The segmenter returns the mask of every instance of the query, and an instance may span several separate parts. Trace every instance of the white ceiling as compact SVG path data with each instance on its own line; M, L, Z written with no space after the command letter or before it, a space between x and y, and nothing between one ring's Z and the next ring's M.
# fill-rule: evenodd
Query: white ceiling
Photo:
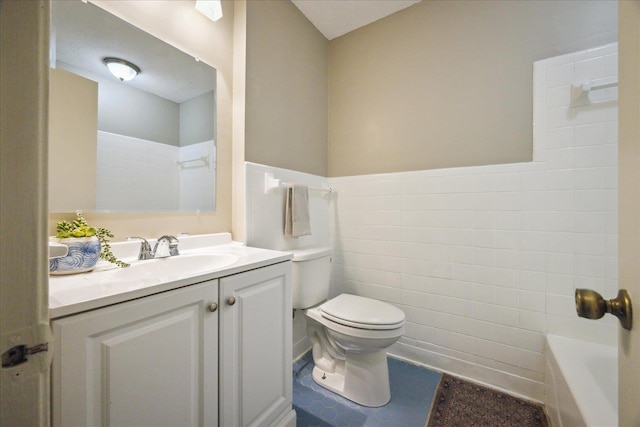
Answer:
M203 64L167 45L148 45L148 41L158 42L155 38L122 21L91 3L56 1L53 5L53 40L55 47L54 59L73 67L112 79L101 59L108 56L121 57L139 66L143 70L140 75L126 84L178 102L209 91L215 81L215 71ZM421 0L291 0L326 38L330 40L385 17L419 2Z
M314 25L329 41L333 39L406 8L421 0L292 0L292 2Z
M79 69L92 74L87 78L102 78L117 81L109 72L103 62L103 58L108 57L122 58L135 64L141 69L141 73L134 79L123 84L157 95L175 102L180 103L208 92L215 88L215 69L202 62L197 62L194 58L141 30L125 22L95 5L78 1L52 1L52 43L55 50L55 61L59 67L81 74Z

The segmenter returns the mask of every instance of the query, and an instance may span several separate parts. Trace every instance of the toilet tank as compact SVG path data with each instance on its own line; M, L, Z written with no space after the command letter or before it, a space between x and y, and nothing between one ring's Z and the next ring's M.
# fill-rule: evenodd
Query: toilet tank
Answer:
M320 303L328 298L330 282L331 262L332 249L329 247L309 247L299 249L287 250L293 254L292 273L293 309L302 309L310 307Z

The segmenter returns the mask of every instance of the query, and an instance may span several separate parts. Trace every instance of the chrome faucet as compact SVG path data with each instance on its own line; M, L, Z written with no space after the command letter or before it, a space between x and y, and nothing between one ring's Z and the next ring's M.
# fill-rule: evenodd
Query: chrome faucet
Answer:
M167 255L162 255L162 257L179 255L178 245L180 241L174 236L168 235L164 235L158 239L153 250L153 258L158 254L158 250L161 244L168 244L169 254Z
M146 239L141 237L133 236L134 237L130 237L126 240L138 239L141 240L141 244L139 253L138 258L138 260L144 260L153 259L154 257L154 253L151 249L150 245Z
M160 258L165 257L179 255L179 251L178 247L179 241L176 237L169 235L165 235L159 238L158 238L153 250L148 242L145 238L135 236L127 238L128 240L137 239L141 240L140 252L139 250L138 260L147 260L156 258L156 254ZM168 245L168 255L165 250L158 254L158 248L162 249L164 244Z

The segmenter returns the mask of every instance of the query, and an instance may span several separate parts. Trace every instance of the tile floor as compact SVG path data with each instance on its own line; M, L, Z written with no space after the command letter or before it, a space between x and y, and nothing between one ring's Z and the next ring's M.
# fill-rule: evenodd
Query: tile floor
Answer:
M435 392L441 377L440 373L436 372L392 358L388 358L391 393L391 402L380 408L369 408L358 405L317 385L312 378L313 361L310 352L293 365L293 405L297 415L297 427L377 426L382 427L395 426L412 427L423 427Z

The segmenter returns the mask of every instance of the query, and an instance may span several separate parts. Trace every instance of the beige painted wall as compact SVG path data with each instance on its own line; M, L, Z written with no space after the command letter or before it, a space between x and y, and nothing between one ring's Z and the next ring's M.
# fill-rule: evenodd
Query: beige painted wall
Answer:
M232 171L232 232L235 240L246 242L245 209L245 175L244 171L245 151L245 129L246 81L246 46L247 4L245 0L235 0L234 5L233 59L233 115L232 132L233 136L232 159L233 166Z
M619 54L619 226L619 264L619 288L627 290L633 303L637 305L640 293L640 219L638 213L640 209L640 18L640 3L636 1L620 1ZM635 318L631 332L619 328L618 340L619 344L618 363L619 426L640 425L640 397L638 380L640 373L640 329Z
M125 214L85 213L86 217L92 224L111 229L115 235L114 241L121 240L128 236L139 235L146 237L155 237L168 233L172 234L180 232L200 233L230 231L232 227L231 220L232 205L231 178L232 123L233 45L234 5L232 1L223 1L223 18L214 23L195 10L191 1L133 0L114 1L108 0L92 0L93 3L157 37L212 66L217 69L217 137L217 170L216 203L217 209L215 213ZM56 220L73 218L73 215L53 214L49 216L49 232L55 231Z
M96 167L98 116L98 83L59 68L50 68L49 73L49 182L49 212L64 212L66 207L72 206L87 211L96 210Z
M247 161L324 176L327 174L327 121L328 101L327 97L328 41L290 1L247 1L246 90L245 152Z
M526 161L531 159L531 61L616 40L616 2L440 2L426 1L329 43L289 1L223 2L224 18L214 24L197 14L188 2L94 0L94 3L212 65L218 69L218 157L217 212L200 214L85 214L89 220L114 231L118 240L134 233L152 237L164 233L188 232L197 233L233 230L234 238L243 239L242 162L248 161L325 176L337 176L478 164ZM70 215L51 215L49 226L55 228L55 221ZM234 76L245 77L243 84L234 83ZM247 15L235 20L234 8L243 14Z
M532 61L615 41L617 29L617 2L588 1L423 1L411 7L330 42L329 77L329 177L474 165L530 161L532 156Z

